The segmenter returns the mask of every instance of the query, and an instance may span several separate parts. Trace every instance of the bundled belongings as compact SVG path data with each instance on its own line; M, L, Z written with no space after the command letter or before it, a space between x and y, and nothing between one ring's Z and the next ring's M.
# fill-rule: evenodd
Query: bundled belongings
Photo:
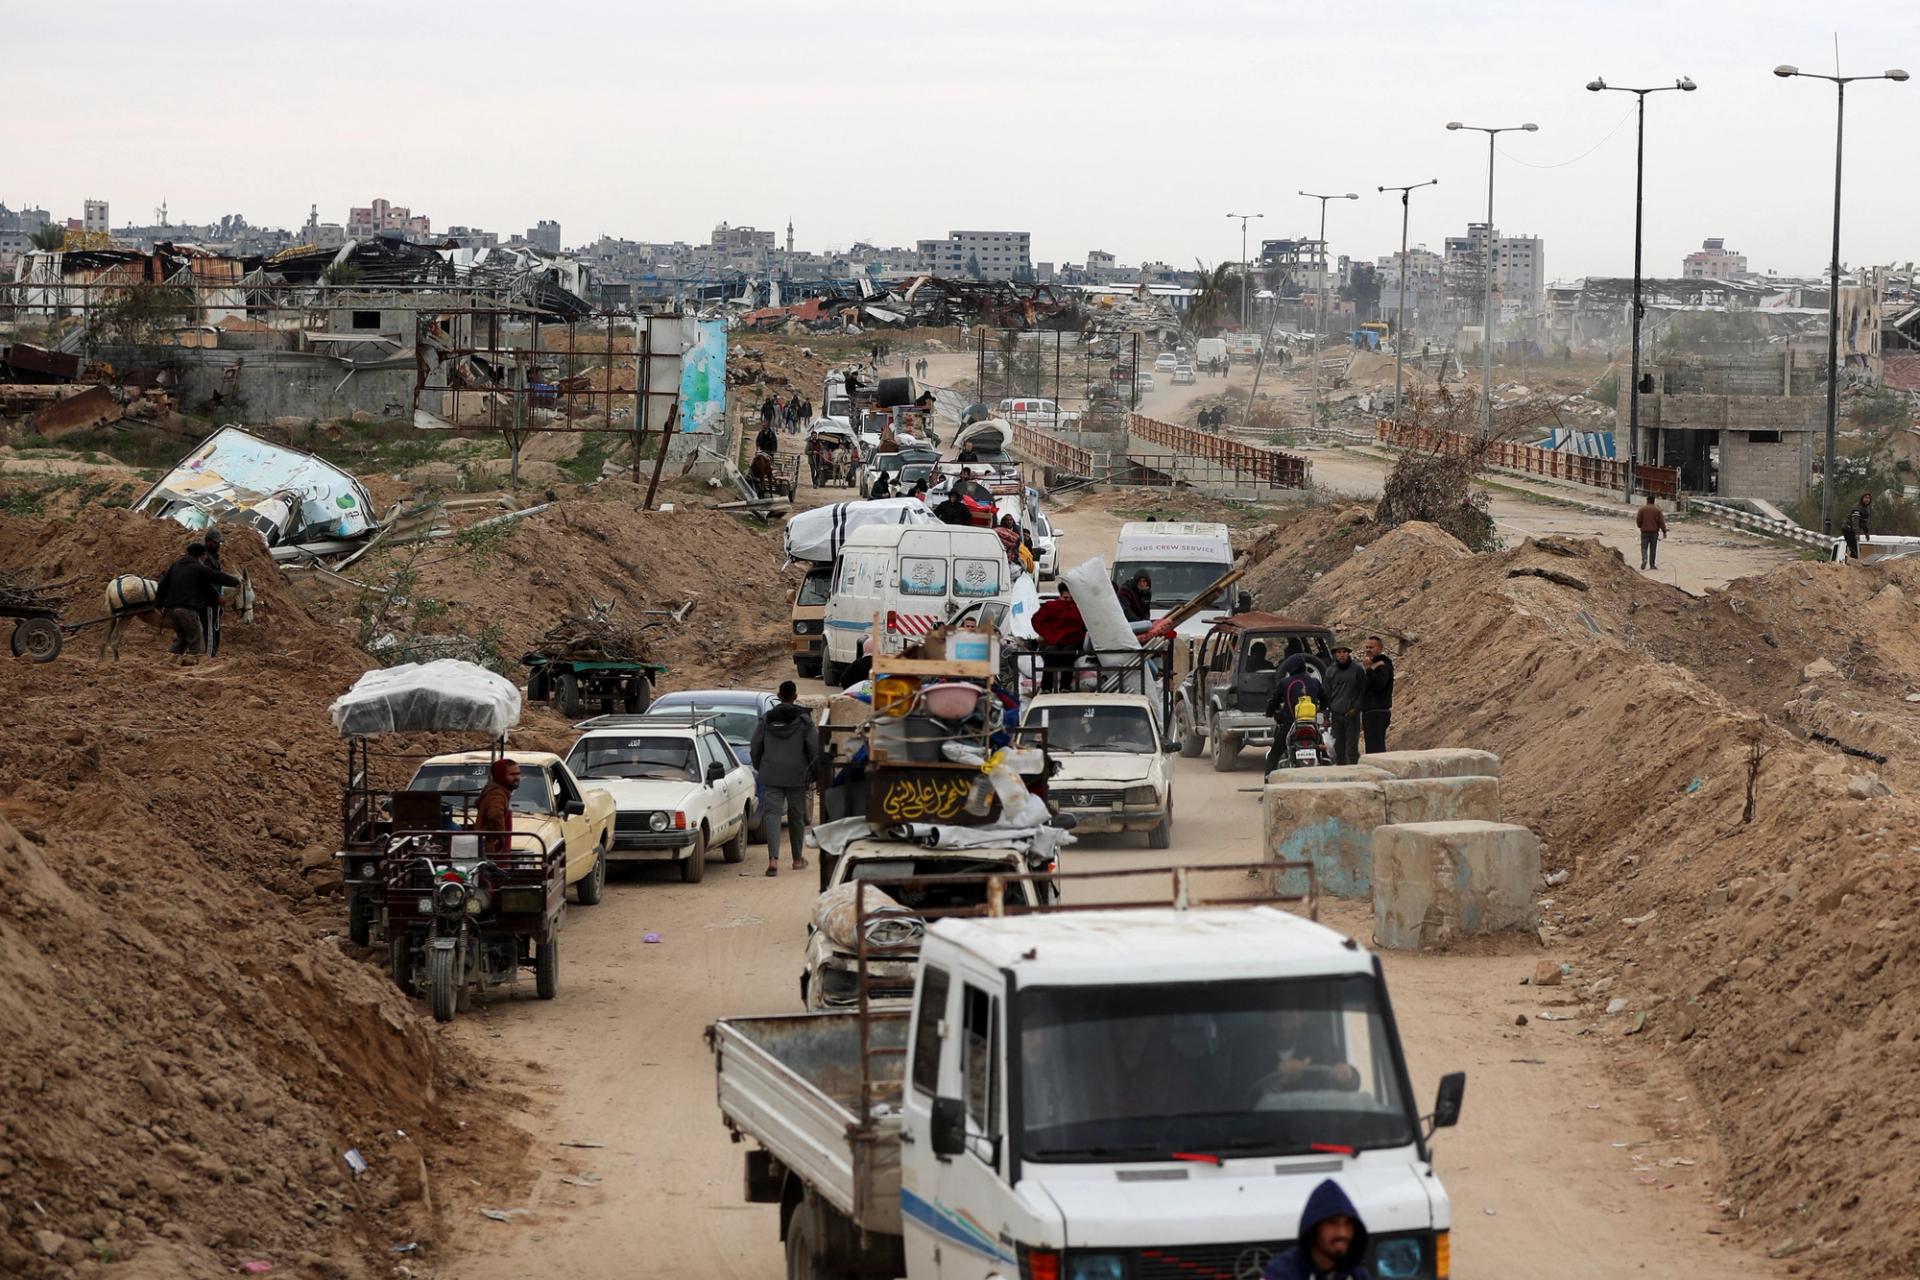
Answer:
M520 691L507 679L473 663L448 658L423 664L406 664L368 672L330 706L329 714L340 737L358 737L389 733L478 731L498 738L518 721L522 704Z
M595 609L590 615L565 615L539 639L536 652L544 657L608 661L646 661L647 654L643 633L655 623L632 626L613 618L610 607Z

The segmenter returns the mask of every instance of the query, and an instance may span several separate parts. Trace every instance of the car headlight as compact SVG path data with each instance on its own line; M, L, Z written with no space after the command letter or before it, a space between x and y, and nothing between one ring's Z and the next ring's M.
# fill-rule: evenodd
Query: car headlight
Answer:
M1070 1254L1067 1260L1066 1275L1068 1280L1127 1280L1128 1270L1125 1255L1105 1253Z
M1369 1251L1368 1267L1372 1274L1382 1280L1428 1280L1436 1275L1437 1240L1424 1235L1399 1235L1375 1239Z
M1158 800L1157 792L1151 785L1137 786L1127 788L1124 794L1124 802L1130 804L1152 804Z
M669 816L664 812L654 812L649 816L648 821L649 828L656 832L665 831L669 825Z
M463 910L467 899L467 890L465 885L454 881L440 883L435 891L435 898L440 910L454 912Z

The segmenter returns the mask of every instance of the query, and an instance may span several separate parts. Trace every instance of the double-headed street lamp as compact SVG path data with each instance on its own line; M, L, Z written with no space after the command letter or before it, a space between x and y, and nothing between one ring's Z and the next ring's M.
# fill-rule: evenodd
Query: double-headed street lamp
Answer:
M1629 435L1623 496L1624 501L1632 503L1637 466L1642 311L1642 229L1644 174L1644 113L1646 96L1651 92L1672 91L1692 92L1697 86L1690 78L1682 77L1671 85L1642 88L1631 88L1609 85L1599 76L1585 86L1592 92L1614 91L1636 94L1638 110L1638 140L1636 158L1635 236L1631 322L1630 412Z
M1410 191L1439 183L1436 178L1424 182L1401 186L1378 186L1378 193L1393 190L1400 192L1403 209L1403 229L1399 268L1397 320L1394 335L1396 361L1395 366L1394 421L1399 422L1401 418L1403 356L1405 343L1405 318L1408 263L1408 233L1410 209Z
M1243 332L1248 326L1248 292L1247 224L1249 220L1260 219L1264 217L1262 213L1245 214L1229 213L1225 215L1230 219L1239 218L1242 223L1242 253L1241 257L1242 301L1240 327Z
M1834 532L1838 373L1838 295L1840 275L1840 230L1844 128L1844 94L1846 85L1859 80L1886 80L1901 82L1910 78L1902 69L1890 69L1881 74L1864 76L1846 76L1804 72L1791 65L1780 65L1773 70L1781 78L1801 77L1827 80L1836 86L1837 94L1834 209L1830 268L1828 389L1822 503L1822 533L1830 537Z
M1483 391L1482 436L1492 436L1492 415L1491 382L1494 322L1493 303L1497 243L1495 235L1493 209L1495 140L1498 133L1512 131L1536 132L1539 125L1530 122L1517 126L1488 127L1467 125L1454 120L1445 126L1450 131L1467 130L1485 132L1489 137L1488 188L1486 231L1488 243L1485 288L1485 309L1483 321Z
M1300 191L1301 196L1319 200L1321 205L1319 234L1320 278L1318 317L1312 350L1312 383L1309 426L1317 425L1319 412L1318 393L1318 358L1320 343L1325 325L1327 278L1330 261L1327 251L1325 236L1327 202L1332 199L1358 200L1357 193L1320 194Z

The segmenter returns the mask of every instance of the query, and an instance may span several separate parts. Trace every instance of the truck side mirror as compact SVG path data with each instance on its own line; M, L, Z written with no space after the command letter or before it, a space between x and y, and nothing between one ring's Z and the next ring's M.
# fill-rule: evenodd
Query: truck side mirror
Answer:
M586 810L584 799L576 798L566 800L563 805L563 812L569 816L579 816L584 814Z
M1467 1076L1464 1072L1454 1072L1443 1076L1439 1084L1434 1110L1431 1119L1432 1129L1450 1127L1458 1123Z
M706 775L706 781L710 784L720 781L727 775L727 767L721 761L715 761L709 764Z
M957 1156L964 1153L966 1139L964 1103L962 1099L949 1097L936 1097L933 1101L931 1113L931 1143L935 1155L944 1158Z

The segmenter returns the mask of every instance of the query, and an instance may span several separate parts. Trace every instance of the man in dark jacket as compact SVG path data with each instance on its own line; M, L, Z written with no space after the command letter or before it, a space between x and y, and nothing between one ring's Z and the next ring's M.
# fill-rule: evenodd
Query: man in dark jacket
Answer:
M1353 658L1350 644L1342 639L1334 645L1334 662L1325 674L1324 683L1334 742L1334 764L1349 765L1358 763L1361 714L1366 683L1366 672Z
M1843 524L1842 532L1847 546L1849 558L1859 559L1859 544L1861 539L1870 537L1871 494L1863 492L1854 508L1850 509Z
M185 554L168 567L156 584L155 607L174 626L175 638L169 652L177 655L198 652L203 647L205 610L219 603L218 586L240 587L240 579L219 571L206 564L206 546L195 541L187 547Z
M768 851L767 877L777 875L779 839L783 816L788 833L793 868L805 869L804 840L808 824L809 792L816 775L820 754L814 725L808 712L797 704L797 687L793 681L782 681L777 690L778 704L764 713L751 739L750 759L765 793L764 833Z
M933 513L938 520L946 525L966 526L972 524L971 510L955 489L949 491L944 499L934 507Z
M1362 724L1364 736L1364 752L1369 755L1385 752L1388 727L1390 723L1395 670L1392 660L1384 654L1384 644L1379 636L1368 636L1364 645L1362 664L1366 676L1362 705Z
M1261 1273L1262 1280L1373 1280L1363 1261L1369 1241L1368 1233L1349 1197L1333 1179L1326 1179L1313 1190L1303 1211L1295 1245L1275 1256Z
M1275 686L1265 708L1267 715L1275 720L1275 735L1263 767L1263 773L1270 774L1288 759L1289 736L1294 724L1294 709L1302 695L1311 698L1317 708L1323 704L1324 691L1312 667L1304 664L1292 671L1283 670L1277 675Z

